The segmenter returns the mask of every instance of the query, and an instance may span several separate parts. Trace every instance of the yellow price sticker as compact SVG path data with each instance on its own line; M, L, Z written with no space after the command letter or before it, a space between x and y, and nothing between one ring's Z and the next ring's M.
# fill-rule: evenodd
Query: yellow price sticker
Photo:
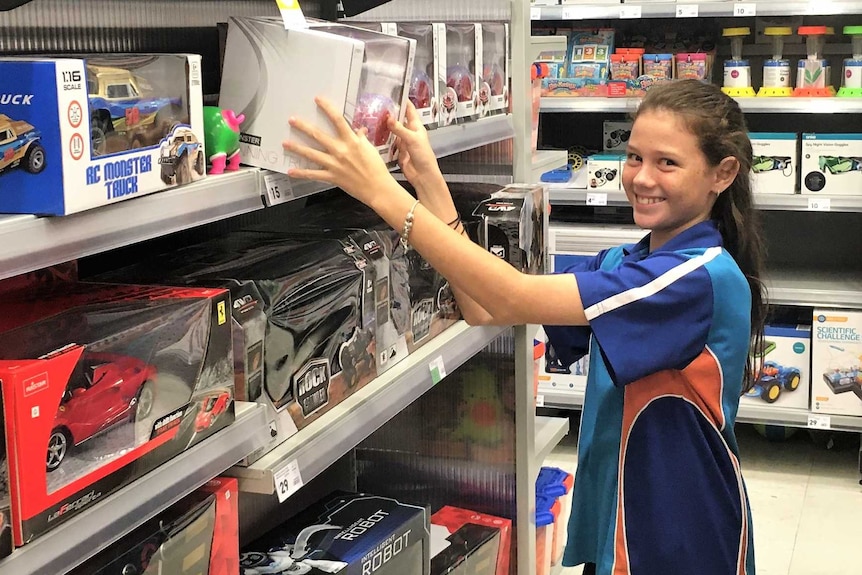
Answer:
M286 29L297 28L307 28L308 26L303 14L298 0L275 0L280 12Z

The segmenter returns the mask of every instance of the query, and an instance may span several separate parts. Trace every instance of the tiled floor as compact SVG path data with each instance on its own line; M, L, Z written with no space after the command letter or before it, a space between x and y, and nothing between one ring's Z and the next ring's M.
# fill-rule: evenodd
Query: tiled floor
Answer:
M857 434L835 433L836 443L828 450L825 445L827 437L821 434L814 439L807 430L799 429L793 437L781 443L767 441L750 425L741 424L737 427L744 475L751 502L754 526L757 575L862 575L862 487L859 483L858 459L859 439ZM576 421L572 421L574 430L554 451L545 463L573 471L576 464ZM553 571L560 575L580 575L581 567Z

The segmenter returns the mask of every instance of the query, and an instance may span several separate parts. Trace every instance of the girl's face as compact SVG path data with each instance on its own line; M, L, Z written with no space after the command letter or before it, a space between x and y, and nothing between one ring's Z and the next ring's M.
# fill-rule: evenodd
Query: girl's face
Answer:
M718 195L732 183L738 170L738 163L735 158L726 158L716 167L710 166L700 148L696 136L690 132L684 122L674 113L658 109L639 114L633 126L627 149L627 155L622 174L622 181L628 201L633 205L635 223L642 228L651 230L651 252L684 230L709 218L712 207Z

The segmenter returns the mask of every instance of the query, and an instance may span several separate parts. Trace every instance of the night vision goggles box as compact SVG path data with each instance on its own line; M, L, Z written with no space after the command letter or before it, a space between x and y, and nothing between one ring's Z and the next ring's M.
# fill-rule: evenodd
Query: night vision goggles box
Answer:
M862 195L862 134L825 134L803 133L802 137L800 175L800 188L802 194L815 195Z
M231 371L230 299L227 290L80 283L68 285L61 293L35 292L5 299L0 309L0 365L15 545L23 545L76 515L121 487L230 424L234 418L234 383Z
M232 478L216 478L162 512L72 571L68 575L140 575L161 573L175 575L235 575L239 559L238 498L237 480Z
M386 123L390 116L403 121L416 44L414 40L336 23L310 21L308 29L286 28L280 18L231 18L229 22L219 104L245 116L240 135L240 148L243 163L285 173L292 167L307 168L313 165L308 160L283 150L282 141L294 140L318 149L319 144L298 131L293 131L287 120L292 116L303 118L325 133L334 134L330 121L314 102L316 96L326 97L354 128L367 128L368 136L386 162L394 161L393 137Z
M365 494L333 494L315 504L246 547L240 555L240 574L251 575L263 573L285 575L299 573L311 575L335 574L344 575L430 575L429 516L426 508L402 503L394 499Z
M754 193L785 194L796 194L796 189L798 166L798 135L794 133L750 133L749 136L753 150L752 171L752 187Z
M204 177L206 163L203 130L200 55L115 54L78 58L0 58L0 212L64 215L155 192Z
M546 188L542 186L510 185L476 207L473 214L481 219L478 232L479 243L493 254L510 263L522 272L534 274L542 274L546 272L547 238L549 211L549 202Z

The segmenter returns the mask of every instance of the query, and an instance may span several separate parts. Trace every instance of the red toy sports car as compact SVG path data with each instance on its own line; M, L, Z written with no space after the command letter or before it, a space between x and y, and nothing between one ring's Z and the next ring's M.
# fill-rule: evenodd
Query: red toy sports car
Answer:
M56 415L47 450L47 472L58 469L70 449L124 421L133 421L147 417L150 413L154 404L156 368L136 358L117 354L92 352L83 355L68 383Z
M209 428L218 417L226 411L232 397L228 391L224 391L218 394L209 395L200 401L198 413L195 418L195 432L198 433L202 432Z

